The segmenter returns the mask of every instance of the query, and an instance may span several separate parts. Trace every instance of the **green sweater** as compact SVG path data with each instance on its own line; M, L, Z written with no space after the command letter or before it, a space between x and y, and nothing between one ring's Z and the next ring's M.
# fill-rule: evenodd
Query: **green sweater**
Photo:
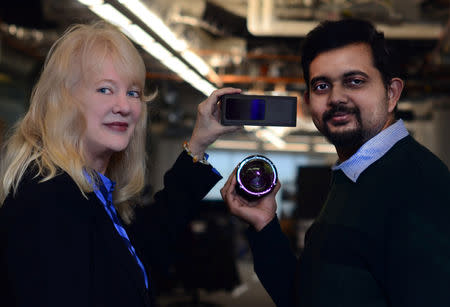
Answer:
M434 306L450 306L450 204L450 174L448 168L428 150L408 136L398 142L381 158L367 168L354 184L342 171L334 172L331 190L321 213L306 235L304 251L298 264L292 260L294 256L282 236L278 221L274 220L260 232L249 232L250 245L254 256L255 270L263 284L278 306Z

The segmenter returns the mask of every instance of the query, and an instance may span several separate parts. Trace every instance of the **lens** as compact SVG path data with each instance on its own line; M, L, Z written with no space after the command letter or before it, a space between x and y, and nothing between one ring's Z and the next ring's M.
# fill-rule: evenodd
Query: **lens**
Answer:
M259 155L254 155L246 158L238 165L237 174L236 172L237 185L236 189L239 193L241 195L249 199L259 198L271 192L276 185L277 177L276 169L273 163L266 157Z
M273 178L273 172L269 164L262 160L252 160L243 167L241 171L241 179L244 186L251 190L255 192L260 192L264 190L270 183Z

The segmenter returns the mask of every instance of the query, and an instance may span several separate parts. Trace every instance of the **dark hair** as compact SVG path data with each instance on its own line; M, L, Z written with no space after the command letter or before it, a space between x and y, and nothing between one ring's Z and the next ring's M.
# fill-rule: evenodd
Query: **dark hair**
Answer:
M301 62L303 71L303 75L306 83L307 89L309 92L310 67L310 63L321 53L334 49L356 43L366 43L371 47L374 65L380 72L386 87L390 84L390 80L394 77L398 77L400 74L397 69L390 52L387 47L386 41L383 33L376 30L372 23L364 20L356 19L345 19L338 21L323 21L315 28L307 34L302 46L302 57Z

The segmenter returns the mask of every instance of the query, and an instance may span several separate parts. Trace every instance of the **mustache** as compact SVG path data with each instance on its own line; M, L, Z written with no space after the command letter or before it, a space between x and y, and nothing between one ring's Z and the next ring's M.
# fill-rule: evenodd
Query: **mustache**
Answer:
M351 114L359 114L359 109L355 107L349 107L342 104L336 104L338 105L333 105L330 110L325 111L322 117L323 121L325 122L331 119L336 113Z

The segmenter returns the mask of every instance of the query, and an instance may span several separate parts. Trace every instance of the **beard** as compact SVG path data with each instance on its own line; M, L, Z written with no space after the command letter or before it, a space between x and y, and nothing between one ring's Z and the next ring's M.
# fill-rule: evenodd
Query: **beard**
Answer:
M366 140L366 134L364 131L360 111L357 107L348 107L341 104L337 104L323 114L322 118L323 126L322 133L328 140L332 144L337 147L346 148L358 148L363 145ZM336 113L354 114L356 122L356 127L350 130L345 131L341 132L331 132L327 123ZM341 124L345 126L345 123Z

